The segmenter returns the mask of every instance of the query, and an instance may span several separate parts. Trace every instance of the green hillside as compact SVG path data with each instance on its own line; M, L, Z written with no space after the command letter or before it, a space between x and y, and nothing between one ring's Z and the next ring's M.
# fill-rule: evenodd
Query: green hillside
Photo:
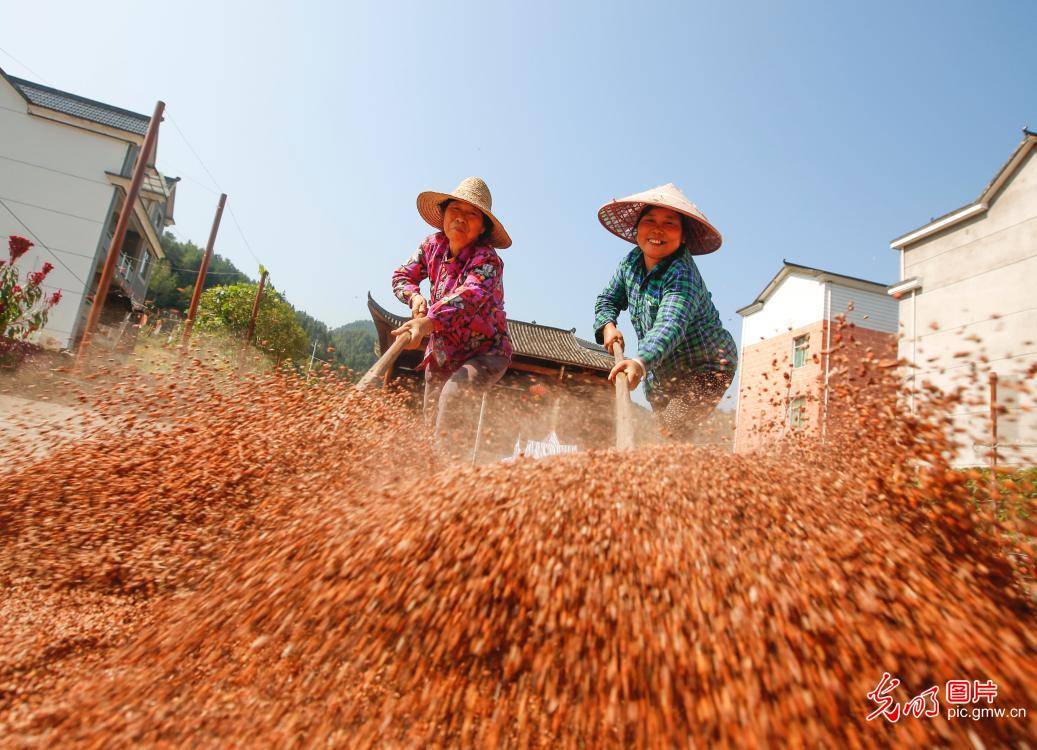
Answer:
M303 366L307 365L312 354L321 361L314 364L327 362L335 366L344 365L358 374L365 372L376 360L375 351L377 340L374 324L369 320L359 320L331 329L323 322L292 306L298 323L306 334L306 344L298 351L292 353L290 357ZM158 310L175 309L186 314L204 250L191 242L178 240L167 232L161 239L166 258L160 262L151 279L148 295L149 302ZM214 253L205 282L205 289L253 281L228 260Z

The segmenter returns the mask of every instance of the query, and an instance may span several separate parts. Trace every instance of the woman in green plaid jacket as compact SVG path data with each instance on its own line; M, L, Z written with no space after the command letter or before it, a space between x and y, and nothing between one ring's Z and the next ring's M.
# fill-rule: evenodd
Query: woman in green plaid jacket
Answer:
M698 425L715 408L732 381L737 364L737 350L731 334L722 326L718 313L692 256L713 252L721 246L720 234L674 184L669 184L607 204L598 212L599 220L610 232L637 245L622 261L607 286L596 300L594 325L597 340L611 352L614 342L624 343L616 324L620 311L628 310L640 343L636 355L616 364L609 376L612 381L620 371L626 373L631 390L644 379L647 398L660 419L664 434L677 440L691 440Z

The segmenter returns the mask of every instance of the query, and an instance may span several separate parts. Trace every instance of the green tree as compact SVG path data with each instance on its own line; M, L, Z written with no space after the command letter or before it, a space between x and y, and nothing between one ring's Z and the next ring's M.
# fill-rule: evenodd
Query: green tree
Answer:
M159 263L152 275L149 287L148 297L158 309L176 309L186 313L205 250L189 241L181 242L167 232L160 239L166 258ZM251 282L250 278L229 261L215 253L209 266L203 288L207 290L216 286Z
M308 354L307 337L296 316L296 312L272 286L266 285L260 304L254 340L255 345L279 362L285 359L298 359ZM213 287L203 292L200 303L197 326L200 330L225 333L242 340L247 330L257 286L251 283L239 283L234 285Z
M376 360L375 350L377 343L377 337L373 322L366 320L349 323L332 330L330 334L339 361L358 374L364 373Z
M177 288L178 279L172 270L168 257L157 263L150 280L148 298L158 309L167 309L171 308L184 309L180 307L181 301L181 294Z
M333 343L327 325L301 310L296 310L297 320L305 333L312 351L312 346L316 341L316 356L323 361L329 361L335 364L342 364Z

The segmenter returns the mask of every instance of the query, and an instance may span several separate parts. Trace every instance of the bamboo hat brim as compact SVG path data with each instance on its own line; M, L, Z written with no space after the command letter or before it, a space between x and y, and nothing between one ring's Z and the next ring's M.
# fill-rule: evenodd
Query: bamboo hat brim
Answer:
M637 224L644 210L650 206L666 208L677 212L684 216L684 243L693 255L709 254L720 248L722 241L720 233L708 220L702 211L683 194L672 182L622 199L613 200L601 207L598 213L599 221L609 232L636 245Z
M489 188L483 180L477 177L469 177L462 181L452 193L445 193L433 191L424 191L417 196L417 209L422 218L433 227L439 230L443 230L443 203L449 200L459 200L480 210L490 220L492 227L488 241L491 246L500 249L511 247L512 240L501 223L491 211L492 197Z

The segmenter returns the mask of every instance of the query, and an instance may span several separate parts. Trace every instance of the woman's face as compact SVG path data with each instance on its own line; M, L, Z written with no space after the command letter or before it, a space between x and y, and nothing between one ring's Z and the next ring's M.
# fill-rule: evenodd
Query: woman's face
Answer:
M650 207L642 216L637 227L637 243L646 257L652 261L656 262L669 256L680 247L682 240L683 227L681 215L673 210L659 207Z
M448 203L444 211L443 230L449 241L452 250L458 251L468 246L480 236L484 229L484 215L480 210L469 204L459 201L453 200Z

